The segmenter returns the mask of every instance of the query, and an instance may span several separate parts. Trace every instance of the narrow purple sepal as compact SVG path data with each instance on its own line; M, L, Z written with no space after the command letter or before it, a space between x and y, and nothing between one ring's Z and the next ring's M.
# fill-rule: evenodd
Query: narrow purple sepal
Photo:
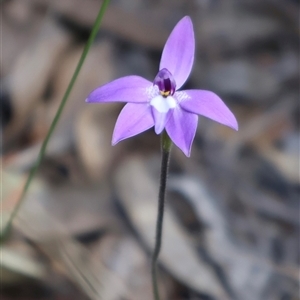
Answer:
M171 139L183 152L188 158L190 155L192 145L196 132L198 121L198 116L194 114L187 112L183 110L179 107L173 109L173 113L170 117L166 125L166 130L168 134Z
M176 82L177 90L184 84L188 77L191 71L194 59L195 46L195 42L193 26L192 22L190 17L186 16L179 21L171 33L164 47L160 63L160 70L166 68L174 77Z
M141 103L145 103L149 101L147 93L146 94L147 89L153 85L151 82L139 76L127 76L115 80L95 89L93 92L92 91L86 100L86 102L90 103L109 102L120 102Z
M154 121L151 110L151 106L147 104L131 103L127 103L124 107L120 113L118 118L114 129L112 141L112 145L116 144L120 141L125 139L136 135L144 131L145 131L154 126Z
M236 119L234 115L220 98L214 93L210 91L202 90L186 90L182 92L188 95L190 99L186 99L179 102L179 105L185 110L192 113L201 115L211 119L222 124L230 127L238 131L238 124Z

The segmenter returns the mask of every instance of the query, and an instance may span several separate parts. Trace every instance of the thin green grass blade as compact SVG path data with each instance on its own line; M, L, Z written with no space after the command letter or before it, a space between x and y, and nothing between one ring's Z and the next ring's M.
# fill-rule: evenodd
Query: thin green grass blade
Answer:
M52 122L48 132L43 142L37 159L29 174L21 195L16 205L13 210L2 234L0 242L2 242L7 235L10 231L12 223L20 208L23 202L24 198L37 171L40 164L43 159L48 143L55 128L60 118L66 103L74 85L79 73L98 31L105 12L110 1L111 0L104 0L98 14L94 24L90 35L79 61L75 71L64 95L60 105L54 118Z

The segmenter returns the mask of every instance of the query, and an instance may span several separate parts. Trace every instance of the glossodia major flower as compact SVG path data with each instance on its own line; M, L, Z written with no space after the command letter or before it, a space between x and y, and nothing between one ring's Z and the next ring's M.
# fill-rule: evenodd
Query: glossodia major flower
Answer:
M120 141L138 134L154 126L154 131L158 134L165 130L173 142L183 151L186 156L190 156L191 148L196 132L199 114L237 130L238 126L236 119L232 113L220 98L212 92L204 90L187 90L179 91L187 79L191 71L193 65L195 49L195 43L193 27L190 17L187 16L179 21L171 33L165 45L163 50L158 73L153 82L138 76L128 76L117 79L94 90L85 101L91 103L118 102L127 102L120 114L117 120L113 134L112 145L116 144Z

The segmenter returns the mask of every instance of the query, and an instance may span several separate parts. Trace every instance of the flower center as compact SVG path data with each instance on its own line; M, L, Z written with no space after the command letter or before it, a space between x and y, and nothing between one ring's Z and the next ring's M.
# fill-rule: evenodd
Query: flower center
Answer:
M161 95L166 98L167 97L174 94L174 93L176 89L176 84L173 75L165 68L161 70L160 70L156 76L153 83L153 84L158 86Z

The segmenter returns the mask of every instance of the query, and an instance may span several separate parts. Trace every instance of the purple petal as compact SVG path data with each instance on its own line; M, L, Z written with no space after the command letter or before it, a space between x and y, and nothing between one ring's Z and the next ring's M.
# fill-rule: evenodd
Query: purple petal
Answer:
M184 111L180 107L176 107L173 111L173 113L170 117L166 125L166 130L171 139L184 153L188 158L190 155L192 145L196 132L198 120L198 116L194 114Z
M125 139L136 135L144 131L145 131L154 126L154 120L152 116L151 107L149 104L145 104L127 103L124 107L120 113L115 126L112 141L112 145L116 144L120 141Z
M150 81L138 76L127 76L115 80L95 89L93 92L92 91L86 100L86 102L90 103L99 102L124 102L141 103L145 103L149 101L147 93L147 89L153 85Z
M234 115L219 97L214 93L209 91L201 90L186 90L181 92L178 92L178 94L186 94L191 99L184 99L181 101L179 101L179 105L185 110L189 112L205 116L224 125L228 126L238 131L238 124L236 119Z
M184 84L188 77L191 71L194 59L195 45L195 41L193 27L190 17L187 16L179 21L171 33L164 47L160 63L160 70L165 68L171 72L175 79L177 88L178 89Z

